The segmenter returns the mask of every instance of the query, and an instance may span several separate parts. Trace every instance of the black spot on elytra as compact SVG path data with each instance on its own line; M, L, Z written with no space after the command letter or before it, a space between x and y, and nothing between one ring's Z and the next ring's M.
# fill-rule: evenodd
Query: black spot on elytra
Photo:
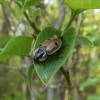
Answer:
M57 45L59 44L55 42L55 45Z

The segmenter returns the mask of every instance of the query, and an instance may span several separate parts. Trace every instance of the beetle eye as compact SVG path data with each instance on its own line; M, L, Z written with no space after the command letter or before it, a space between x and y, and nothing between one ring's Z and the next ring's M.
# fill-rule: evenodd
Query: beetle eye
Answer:
M34 62L37 62L38 61L36 57L33 58Z

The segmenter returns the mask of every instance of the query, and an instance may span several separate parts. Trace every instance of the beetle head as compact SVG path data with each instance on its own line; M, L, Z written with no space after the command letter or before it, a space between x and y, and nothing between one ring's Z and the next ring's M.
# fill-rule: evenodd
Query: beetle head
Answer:
M40 61L44 61L47 57L46 53L43 49L39 48L38 48L36 52L35 53L34 59L33 57L34 62Z

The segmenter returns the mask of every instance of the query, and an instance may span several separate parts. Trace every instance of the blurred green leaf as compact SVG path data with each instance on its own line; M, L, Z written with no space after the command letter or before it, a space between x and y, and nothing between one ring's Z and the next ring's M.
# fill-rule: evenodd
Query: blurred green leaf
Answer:
M67 43L67 46L60 50L61 51L57 53L57 57L58 56L63 58L55 58L56 54L55 57L53 54L50 58L49 56L45 62L45 69L42 61L41 63L40 61L36 63L34 63L34 66L40 78L44 84L48 84L47 83L54 74L56 73L66 60L72 51L73 50L75 41L76 33L74 28L69 28L67 32L66 30L64 37L63 35L64 38L62 42L62 44L63 42L62 47L66 45ZM61 33L60 31L51 27L47 27L49 28L45 28L38 36L35 44L35 49L39 47L44 41L50 38L53 38L55 34L56 35L59 37Z
M4 35L0 37L0 46L1 48L4 47L7 43L12 37L8 35Z
M64 0L67 4L73 11L82 10L92 9L96 9L100 8L100 0Z
M87 46L92 46L93 48L93 45L91 41L87 38L83 36L80 35L76 35L76 43L81 44Z
M32 79L34 71L34 65L33 64L29 67L27 75L28 84L31 90L32 88Z
M5 2L5 0L0 0L0 3Z
M97 36L93 36L91 39L91 40L95 46L96 46L100 45L100 36L98 34Z
M21 7L19 14L18 13L17 18L22 14L33 5L34 5L42 0L24 0L24 2L22 6Z
M41 9L40 8L36 8L33 12L33 15L36 16L40 16L41 14Z
M100 94L91 94L93 95L89 95L87 100L100 100Z
M25 0L13 0L16 2L25 2Z
M17 6L22 5L24 5L22 4L26 1L24 0L12 0L17 4L19 5ZM20 6L20 7L21 7L22 6Z
M42 15L41 14L41 9L39 8L35 8L34 10L28 9L28 13L30 18L33 22L35 21L35 17L38 16Z
M0 53L1 53L3 49L1 47L0 49Z
M15 37L9 40L9 41L4 48L0 55L0 57L3 57L15 55L28 56L29 56L29 54L32 42L33 38L28 36L18 36L16 37Z
M85 88L92 85L93 86L94 86L98 84L100 84L100 78L96 78L92 79L90 78L88 79L80 85L80 90L84 90Z
M95 68L99 68L100 66L100 61L98 60L94 60L90 62L90 66Z

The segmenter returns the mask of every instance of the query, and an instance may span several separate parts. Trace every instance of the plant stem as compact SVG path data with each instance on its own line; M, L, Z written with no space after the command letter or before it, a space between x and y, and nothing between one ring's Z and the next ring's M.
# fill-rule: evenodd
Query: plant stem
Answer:
M69 75L69 71L68 70L64 71L66 70L62 67L60 68L67 81L69 88L71 85L71 80Z
M68 84L68 89L71 96L71 100L78 100L75 90L72 84L69 71L64 69L62 66L60 69L65 77Z
M24 15L30 24L31 27L35 30L37 34L41 32L40 31L37 27L34 21L33 23L25 11L24 14ZM21 4L17 2L14 2L20 7L21 9Z
M30 24L30 26L37 32L35 33L40 33L40 31L37 27L35 23L36 22L32 22L26 12L24 12L24 15Z
M68 29L73 21L77 15L77 12L73 12L72 10L71 15L71 16L69 21L64 30L64 32Z

